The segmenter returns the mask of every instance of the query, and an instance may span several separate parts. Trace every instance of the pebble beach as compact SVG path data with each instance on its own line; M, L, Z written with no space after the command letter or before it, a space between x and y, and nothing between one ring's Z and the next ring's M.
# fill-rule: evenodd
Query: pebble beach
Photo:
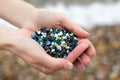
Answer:
M46 76L46 75L34 69L25 63L22 59L15 55L9 52L4 50L0 50L0 80L120 80L120 23L120 2L116 2L116 3L113 2L118 0L107 0L112 2L110 2L105 4L100 2L94 2L97 0L87 0L90 1L90 4L86 3L85 5L70 5L70 3L65 3L70 6L69 7L63 4L63 2L57 3L58 4L54 3L53 2L54 6L50 4L46 4L45 8L65 13L67 15L74 21L81 25L81 27L88 31L91 34L89 38L90 40L93 44L96 50L97 55L95 56L97 57L92 58L92 63L89 65L87 65L85 70L84 71L80 71L75 68L75 67L70 71L65 71L63 70L55 73L51 75ZM0 27L2 26L6 26L14 28L16 27L12 25L1 19L0 20ZM25 0L31 3L33 1L31 0ZM84 0L84 1L80 3L85 3L86 0ZM39 4L33 4L37 6ZM45 3L46 0L42 1ZM55 0L51 0L49 1L53 1ZM38 1L36 0L35 0L36 2ZM76 0L75 0L76 2L78 1ZM100 0L103 1L105 0Z

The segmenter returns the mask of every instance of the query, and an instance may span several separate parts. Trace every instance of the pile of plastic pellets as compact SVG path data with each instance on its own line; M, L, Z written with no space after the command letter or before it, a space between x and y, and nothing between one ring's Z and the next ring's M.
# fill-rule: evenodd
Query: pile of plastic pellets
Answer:
M43 28L37 31L34 32L36 33L33 33L31 37L33 37L31 38L35 40L45 49L46 53L48 53L50 56L58 58L62 58L68 56L68 55L77 45L78 40L76 36L72 33L66 30L62 30L55 28Z

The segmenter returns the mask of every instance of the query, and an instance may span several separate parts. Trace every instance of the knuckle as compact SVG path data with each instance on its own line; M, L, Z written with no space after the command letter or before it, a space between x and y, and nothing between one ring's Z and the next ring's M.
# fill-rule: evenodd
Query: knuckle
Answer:
M87 39L83 39L84 42L89 43L91 42Z
M62 13L60 13L60 21L65 21L66 19L66 15Z
M63 17L65 17L67 16L63 13L61 13L59 14Z
M61 66L58 62L55 66L54 64L54 68L53 66L54 70L58 70L62 67Z

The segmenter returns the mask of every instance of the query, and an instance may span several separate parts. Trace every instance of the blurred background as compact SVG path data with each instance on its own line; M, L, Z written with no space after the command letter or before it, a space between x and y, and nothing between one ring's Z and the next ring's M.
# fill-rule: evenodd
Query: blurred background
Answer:
M23 60L7 51L0 51L0 80L120 80L120 0L24 0L31 4L39 8L44 8L60 12L62 12L68 16L74 21L80 25L80 26L86 30L91 33L90 38L89 38L95 47L97 52L97 56L93 58L92 57L92 62L90 65L86 66L86 70L84 71L80 71L75 68L74 68L70 71L64 71L56 72L55 74L47 76L29 66L30 65L25 64ZM3 25L10 27L15 27L2 19L0 19L0 26L4 26Z

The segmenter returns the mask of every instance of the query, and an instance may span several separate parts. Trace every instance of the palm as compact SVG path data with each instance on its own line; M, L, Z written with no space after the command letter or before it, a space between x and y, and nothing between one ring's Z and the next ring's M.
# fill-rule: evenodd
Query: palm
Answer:
M77 47L73 52L70 53L70 56L69 56L65 59L70 60L73 63L76 60L76 58L74 58L75 56L78 57L80 54L75 54L78 53L80 48L81 48L81 46ZM34 33L31 31L30 30L23 29L23 31L26 34L27 37L31 39L31 34ZM33 44L36 44L38 42L33 41L29 43L33 43ZM83 66L83 64L81 64L78 61L77 64L79 64ZM42 49L42 47L41 48L39 47L39 49ZM70 58L73 57L74 59ZM75 64L75 66L77 65ZM41 55L41 54L38 54ZM24 35L25 36L25 35ZM38 45L38 44L37 44ZM74 57L73 56L74 56ZM72 60L71 59L72 59Z
M29 43L32 43L32 46L33 44L35 45L35 44L38 45L38 43L34 40L31 38L32 33L34 33L34 32L28 29L22 29L22 31L24 33L23 36L24 36L29 39L31 42L28 41ZM70 56L68 55L68 57L64 59L66 59L70 61L73 63L75 61L76 58L73 57L74 54L77 57L79 56L79 54L77 54L79 52L79 50L81 47L78 47L73 51L70 54ZM39 49L44 49L42 47L39 47ZM72 56L74 59L71 59ZM39 46L40 46L40 45ZM82 54L82 53L81 53ZM76 55L77 54L77 55Z

